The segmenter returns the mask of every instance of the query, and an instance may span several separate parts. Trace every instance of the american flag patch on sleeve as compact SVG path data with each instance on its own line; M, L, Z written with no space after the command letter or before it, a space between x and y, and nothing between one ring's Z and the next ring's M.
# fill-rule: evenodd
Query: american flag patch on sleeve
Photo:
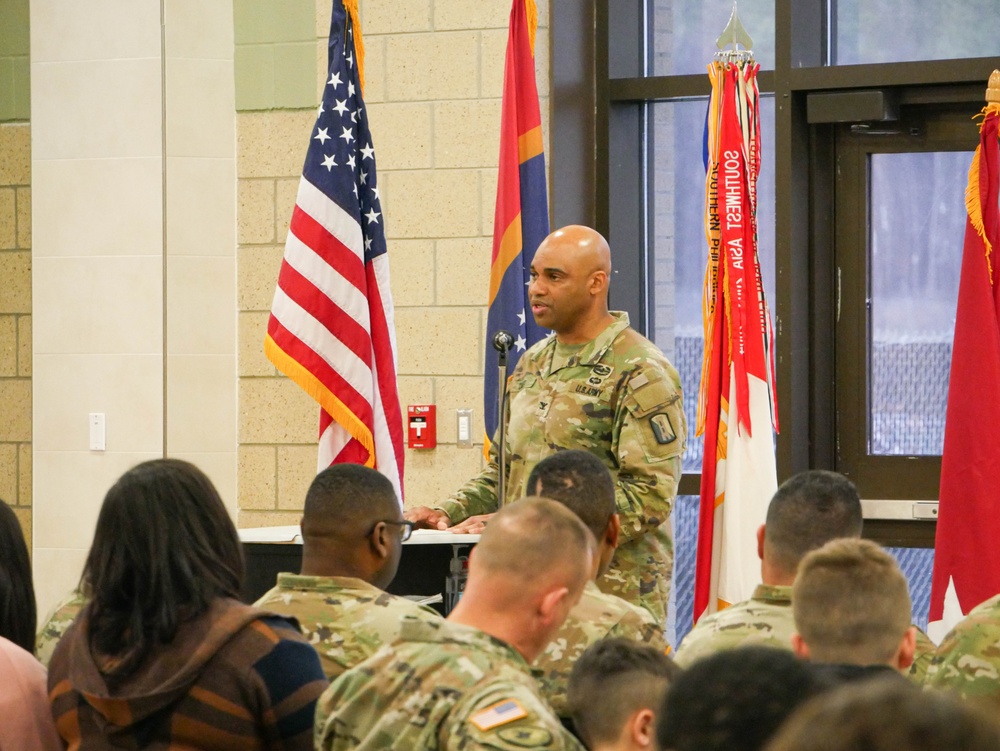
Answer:
M470 718L470 722L482 731L488 730L526 717L528 713L520 703L512 699L508 699L493 705L477 713Z

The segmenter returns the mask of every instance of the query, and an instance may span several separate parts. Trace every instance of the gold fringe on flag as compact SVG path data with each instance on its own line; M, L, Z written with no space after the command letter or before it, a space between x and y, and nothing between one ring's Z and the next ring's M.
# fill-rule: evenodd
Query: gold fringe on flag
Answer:
M535 44L538 21L538 14L535 0L525 0L525 5L526 17L528 29L529 41L532 56L534 56L535 50Z
M344 0L344 5L350 17L353 31L355 54L355 61L357 66L362 96L364 95L365 80L364 77L364 58L365 54L360 21L359 17L358 0Z
M707 122L707 147L709 159L706 175L706 194L704 224L708 250L706 269L703 286L702 314L705 352L703 358L696 418L696 436L703 436L707 414L708 385L715 315L717 314L715 294L718 274L722 273L721 254L718 225L718 157L719 115L721 110L722 82L724 67L722 63L715 61L707 67L711 85L711 92Z
M983 219L980 190L980 173L981 147L977 146L969 171L969 176L965 196L965 203L970 222L982 240L985 248L986 258L990 282L993 283L992 254L992 246L986 235ZM995 70L990 77L986 95L987 104L977 118L985 119L987 115L994 114L1000 116L1000 71Z

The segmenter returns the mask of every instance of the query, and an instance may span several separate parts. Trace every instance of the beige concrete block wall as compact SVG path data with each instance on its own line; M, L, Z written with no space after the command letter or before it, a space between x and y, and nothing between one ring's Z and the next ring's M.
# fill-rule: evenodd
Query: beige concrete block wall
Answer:
M30 124L21 122L0 124L0 406L0 498L14 508L30 546L32 528L31 465L32 453L31 396L32 392L31 321L31 251Z
M435 450L406 450L405 499L408 505L427 503L446 496L482 467L482 386L488 277L496 183L502 79L510 2L490 0L362 0L361 9L365 48L366 101L376 152L389 251L399 357L399 389L404 415L407 404L437 404L438 446ZM305 490L315 471L318 410L313 402L274 370L262 353L262 343L297 182L315 110L240 113L238 117L240 446L238 483L241 527L297 523ZM540 0L535 66L545 129L548 133L549 59L547 1ZM322 87L329 19L329 2L316 0L318 88ZM456 410L460 407L473 409L475 448L456 446Z

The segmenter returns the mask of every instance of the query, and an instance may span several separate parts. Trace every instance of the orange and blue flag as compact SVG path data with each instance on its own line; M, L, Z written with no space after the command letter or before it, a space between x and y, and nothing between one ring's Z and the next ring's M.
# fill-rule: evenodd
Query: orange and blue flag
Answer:
M491 439L498 425L498 354L491 345L492 337L499 331L508 331L515 339L508 356L508 372L512 371L522 353L547 333L534 322L527 300L527 287L530 263L536 249L549 232L548 209L542 131L536 83L533 48L538 19L534 0L514 0L510 16L502 105L499 166L489 293L489 305L485 362L484 413L487 435Z

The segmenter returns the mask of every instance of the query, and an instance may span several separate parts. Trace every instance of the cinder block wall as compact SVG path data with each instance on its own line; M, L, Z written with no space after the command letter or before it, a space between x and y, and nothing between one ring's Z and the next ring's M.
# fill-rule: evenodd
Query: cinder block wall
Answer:
M482 384L488 278L497 173L500 109L509 2L493 0L363 0L361 7L365 49L366 100L374 141L388 239L399 357L399 389L404 412L407 404L437 404L438 446L435 450L406 450L406 504L424 504L445 496L482 467ZM262 354L262 343L301 165L316 112L313 106L302 110L274 109L242 112L238 115L239 369L239 526L297 523L304 493L315 472L318 413L314 403L272 367ZM547 135L549 88L548 1L540 0L535 70ZM316 0L316 67L324 72L330 3ZM457 408L473 408L476 447L462 449L455 444Z
M31 444L32 433L31 386L32 351L31 318L31 258L30 125L25 122L0 122L0 499L13 506L30 544L32 523Z

